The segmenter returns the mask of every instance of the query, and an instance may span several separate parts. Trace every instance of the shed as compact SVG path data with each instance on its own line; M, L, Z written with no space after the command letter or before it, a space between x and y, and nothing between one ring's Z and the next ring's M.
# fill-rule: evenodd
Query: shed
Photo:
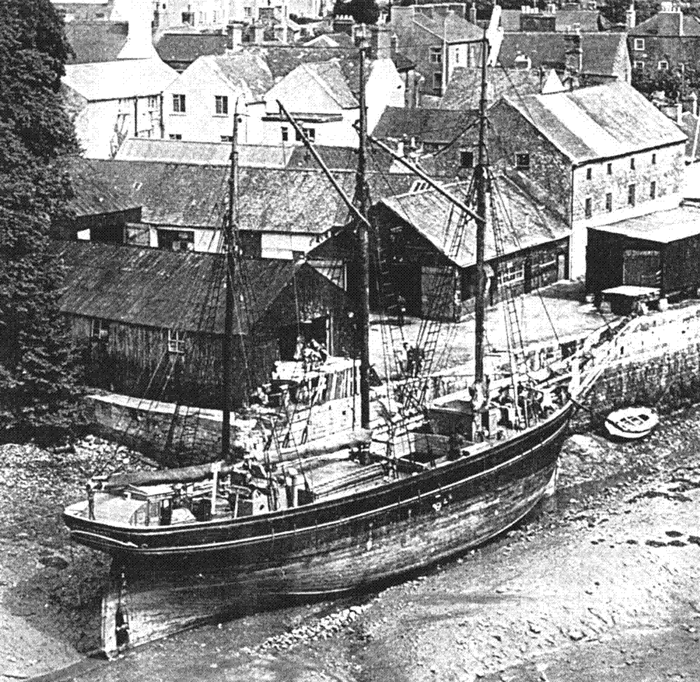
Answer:
M670 210L657 212L589 229L588 240L586 278L586 291L599 296L603 290L622 286L658 288L661 298L676 299L696 295L700 285L700 270L697 265L700 258L700 206L685 204Z
M141 398L177 402L185 395L187 404L203 407L220 407L222 384L222 346L225 312L225 256L85 242L55 242L55 254L62 260L66 275L60 308L69 321L72 338L84 348L84 359L90 384ZM291 359L298 334L321 341L333 355L353 355L352 305L344 292L306 263L267 259L240 260L235 273L233 405L240 405L245 392L268 381L276 359Z

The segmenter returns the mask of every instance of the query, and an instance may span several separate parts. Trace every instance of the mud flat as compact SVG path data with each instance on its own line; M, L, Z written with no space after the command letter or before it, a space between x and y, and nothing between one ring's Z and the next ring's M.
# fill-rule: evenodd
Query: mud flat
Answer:
M700 553L700 407L670 415L648 440L634 444L613 444L595 435L573 435L563 453L559 494L550 507L495 542L416 579L349 602L327 602L242 617L219 626L204 627L137 650L108 665L84 666L63 679L120 680L363 680L526 680L551 681L700 679L700 589L697 578ZM98 555L69 546L58 515L64 502L82 495L84 478L99 462L129 468L138 463L131 454L105 455L106 446L92 444L63 454L60 466L44 450L4 445L0 450L2 484L9 494L0 503L5 528L0 533L0 679L20 679L86 660L85 653L97 644L98 590L107 567Z

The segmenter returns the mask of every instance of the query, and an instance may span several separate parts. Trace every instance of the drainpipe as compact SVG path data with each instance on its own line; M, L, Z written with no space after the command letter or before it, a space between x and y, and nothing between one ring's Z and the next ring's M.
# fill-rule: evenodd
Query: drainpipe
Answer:
M134 98L134 136L138 138L138 96L137 96L135 97Z

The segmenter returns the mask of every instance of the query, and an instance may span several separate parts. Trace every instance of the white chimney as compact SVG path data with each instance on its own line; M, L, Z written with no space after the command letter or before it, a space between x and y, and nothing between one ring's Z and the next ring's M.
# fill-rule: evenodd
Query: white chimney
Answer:
M152 39L152 32L153 10L151 0L115 0L112 18L128 22L128 31L126 43L119 54L117 59L147 59L157 56Z

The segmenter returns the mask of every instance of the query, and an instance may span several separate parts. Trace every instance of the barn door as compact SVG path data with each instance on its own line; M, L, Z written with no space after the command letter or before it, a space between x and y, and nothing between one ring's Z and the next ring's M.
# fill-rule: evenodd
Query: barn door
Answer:
M660 253L656 251L625 250L623 254L623 284L628 285L650 287L658 287L660 284Z

